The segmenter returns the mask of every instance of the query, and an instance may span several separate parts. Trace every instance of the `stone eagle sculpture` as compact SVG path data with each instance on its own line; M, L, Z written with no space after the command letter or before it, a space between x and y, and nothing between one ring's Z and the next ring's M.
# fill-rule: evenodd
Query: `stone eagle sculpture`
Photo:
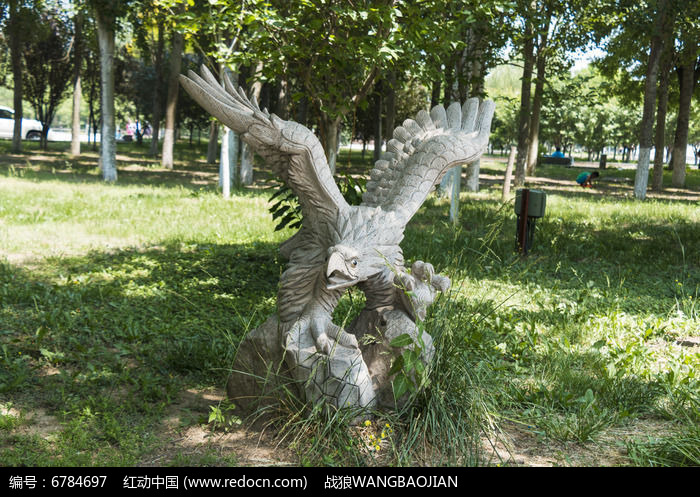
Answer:
M184 88L201 106L240 136L297 195L302 211L302 228L280 246L280 252L289 262L281 277L277 301L278 313L249 335L239 349L236 372L229 381L228 394L243 404L263 395L260 391L265 369L270 372L272 362L285 367L305 400L330 402L339 407L347 406L366 407L391 404L389 369L379 350L360 347L358 338L367 333L416 334L415 321L425 316L425 309L437 292L449 288L449 279L435 274L432 265L418 261L408 273L400 246L406 225L450 168L477 160L488 145L494 102L471 98L463 105L454 102L445 110L440 104L428 112L424 110L395 129L384 154L371 171L361 205L353 207L347 203L335 183L320 142L308 128L264 111L225 77L222 86L206 67L202 67L201 76L191 71L179 78ZM341 296L351 286L358 286L366 295L366 305L360 316L346 330L333 323L331 316ZM429 357L432 345L422 342ZM412 290L409 299L400 288ZM391 351L386 338L384 348Z

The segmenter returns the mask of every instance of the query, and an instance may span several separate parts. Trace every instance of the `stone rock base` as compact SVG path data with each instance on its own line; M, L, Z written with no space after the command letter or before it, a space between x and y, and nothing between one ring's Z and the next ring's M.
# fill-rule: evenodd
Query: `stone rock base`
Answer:
M390 309L383 311L365 311L348 327L348 331L356 335L360 344L360 350L336 344L330 356L318 353L313 338L305 330L292 329L283 338L276 316L272 316L262 325L250 332L240 345L227 386L228 397L242 414L249 415L260 409L278 404L291 394L302 402L326 402L336 407L371 408L394 408L402 406L406 398L395 400L392 385L393 376L388 375L394 359L413 344L403 348L391 347L391 341L404 334L409 334L415 343L419 343L419 328L403 310ZM423 331L421 356L425 364L429 364L434 354L434 348L431 336Z
M284 352L281 346L280 331L277 316L271 316L260 326L250 332L240 344L233 364L232 371L227 383L227 396L235 405L237 410L246 415L250 415L261 409L279 404L281 399L290 394L296 398L302 399L297 383L290 374L284 360Z

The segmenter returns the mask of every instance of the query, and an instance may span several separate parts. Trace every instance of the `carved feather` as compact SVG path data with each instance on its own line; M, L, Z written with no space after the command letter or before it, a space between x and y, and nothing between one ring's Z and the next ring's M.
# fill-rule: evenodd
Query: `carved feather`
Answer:
M416 115L415 120L407 120L393 132L393 139L387 143L387 150L371 171L362 205L400 212L407 223L445 173L453 166L472 162L480 157L488 143L494 107L493 101L479 102L478 98L471 98L462 106L458 103L452 103L446 111L440 104L429 112L422 110Z
M261 110L256 102L248 98L242 88L236 89L228 76L224 77L223 87L204 65L200 76L190 70L188 76L180 75L180 83L197 102L226 126L232 129L262 157L279 177L296 193L300 201L303 215L303 224L316 231L318 223L333 221L339 210L346 210L348 206L331 175L321 144L312 132L298 123L286 121L273 114Z

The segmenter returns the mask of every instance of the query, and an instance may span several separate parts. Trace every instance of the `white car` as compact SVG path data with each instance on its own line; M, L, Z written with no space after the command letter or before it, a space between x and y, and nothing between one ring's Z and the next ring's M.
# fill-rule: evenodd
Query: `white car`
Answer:
M13 138L14 126L14 112L11 108L0 106L0 138L11 139ZM41 122L36 120L22 118L22 139L35 140L41 139L42 126Z

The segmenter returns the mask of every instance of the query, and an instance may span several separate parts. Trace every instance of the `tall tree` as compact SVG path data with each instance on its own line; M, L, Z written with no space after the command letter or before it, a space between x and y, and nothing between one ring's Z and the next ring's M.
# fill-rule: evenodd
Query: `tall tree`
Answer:
M13 78L13 92L14 124L11 150L16 153L21 151L22 143L23 94L23 71L24 65L22 56L26 38L33 30L32 24L36 22L36 13L42 3L38 0L8 0L6 19L4 29L8 40Z
M164 93L164 79L167 72L164 67L165 63L165 48L169 23L167 21L167 13L159 4L157 0L134 0L129 10L128 17L137 47L144 65L147 69L143 79L147 82L147 87L142 88L143 96L143 110L148 119L152 137L148 154L153 157L157 157L160 151L159 140L165 100Z
M117 181L116 152L114 95L114 77L115 27L116 17L110 12L106 12L96 7L95 14L100 54L101 113L102 123L100 135L100 168L102 172L103 179L108 182L113 182Z
M657 192L662 190L663 186L663 174L666 127L666 121L668 106L669 86L670 72L673 64L674 46L674 31L673 26L675 18L675 12L671 12L665 24L662 28L661 36L663 41L660 63L657 94L656 126L654 142L655 155L654 158L652 178L652 190Z
M657 162L663 153L660 140L663 115L654 117L657 109L663 114L665 110L666 87L664 62L668 63L667 57L671 52L671 47L677 44L673 21L684 8L682 0L646 0L641 2L632 0L604 0L610 8L608 14L601 16L601 23L596 26L596 33L608 54L599 63L604 74L618 88L617 93L626 100L635 99L644 101L641 107L642 117L637 136L639 148L634 188L635 198L645 200L648 183L651 149L655 142L659 145L655 153ZM661 165L657 164L651 186L656 189L662 188ZM653 131L655 120L659 129L655 139ZM684 2L689 5L697 2Z
M656 101L657 81L661 56L663 49L663 26L667 23L670 12L669 0L659 0L655 14L654 31L651 38L649 55L646 68L646 72L642 121L639 136L639 155L635 177L634 190L635 197L640 200L645 200L649 175L650 153L653 144L652 139Z
M41 14L29 41L25 46L23 55L27 69L23 73L23 84L25 97L33 106L37 117L42 124L41 145L44 150L47 145L48 133L58 106L65 96L68 86L73 75L73 60L70 54L72 35L69 20L64 13L57 10L44 10Z
M178 31L172 33L172 40L170 58L170 72L168 80L168 92L166 104L164 134L162 149L162 157L161 162L163 167L173 170L174 162L174 152L177 103L179 88L179 79L182 57L182 53L184 46L184 35Z
M117 181L115 122L115 109L114 105L115 95L114 67L115 47L115 35L118 21L126 12L129 0L89 0L96 23L100 56L101 112L102 120L100 144L100 168L102 172L103 179L108 182L113 182Z
M96 24L92 19L86 17L86 21L84 28L90 27L89 31L85 28L85 51L84 55L85 61L84 70L81 77L81 87L85 89L86 93L88 109L88 144L92 139L92 151L97 150L97 135L99 131L99 103L101 92L101 81L100 58L97 35Z
M544 88L546 77L547 60L550 50L550 31L554 13L549 2L545 2L543 14L538 20L537 32L535 36L536 45L535 66L536 72L535 89L530 111L530 120L528 124L528 149L526 163L526 173L533 176L537 162L539 143L540 115L542 107Z
M241 33L244 27L243 19L250 20L254 17L245 17L250 13L251 5L259 1L253 0L242 2L231 2L227 0L211 0L197 3L185 0L155 0L155 5L168 11L167 21L174 24L174 29L181 33L189 44L193 45L196 50L207 57L207 64L213 72L223 77L224 72L228 71L237 78L241 64L249 60L247 56L251 51L242 49ZM230 191L231 182L237 176L238 139L232 131L223 127L222 149L220 155L220 182L225 193ZM216 153L218 146L219 126L213 122L210 129L207 159L212 164L216 159Z
M535 42L535 31L530 15L526 15L523 19L524 26L522 42L523 73L521 83L521 87L517 149L517 153L515 166L514 185L518 187L525 185L526 164L529 147L530 128L531 89L533 70L535 62L534 46ZM528 3L522 6L527 13L532 6Z
M155 50L152 51L152 57L154 73L154 83L152 91L152 111L150 123L151 123L151 142L149 154L156 158L159 148L160 126L162 118L162 90L164 47L165 41L165 23L163 18L159 14L156 25L157 35L157 40L155 44Z
M679 40L682 45L678 55L678 63L676 71L678 76L679 88L679 101L677 122L672 157L672 186L677 187L684 187L686 174L686 154L688 143L689 126L691 118L690 113L693 94L697 83L700 78L700 19L700 6L696 3L691 3L683 13L687 17L682 20L682 32Z
M75 157L80 155L81 150L81 130L80 113L82 93L82 85L81 76L83 60L83 48L84 44L83 33L83 14L79 9L73 16L74 34L72 55L74 68L73 79L72 112L71 121L71 155Z
M519 164L524 161L527 174L533 175L537 164L539 147L540 121L545 90L545 86L549 84L550 76L561 74L569 71L571 53L589 43L590 39L589 31L591 22L598 14L599 7L597 0L523 0L517 2L519 13L523 19L525 35L520 37L523 50L524 76L534 74L534 93L530 90L531 103L523 105L523 109L528 109L527 137L518 141L521 148L525 147L523 140L527 142L525 156L517 160ZM532 44L533 56L528 55ZM523 175L521 171L518 175L516 167L516 178Z
M303 2L289 2L279 0L271 2L260 2L252 6L247 32L257 34L247 41L255 56L265 60L265 76L273 79L284 70L292 74L317 112L319 134L330 166L334 171L338 148L339 128L344 118L369 92L382 67L389 61L398 57L394 28L397 14L393 0L370 0L355 4L339 0L311 0Z

